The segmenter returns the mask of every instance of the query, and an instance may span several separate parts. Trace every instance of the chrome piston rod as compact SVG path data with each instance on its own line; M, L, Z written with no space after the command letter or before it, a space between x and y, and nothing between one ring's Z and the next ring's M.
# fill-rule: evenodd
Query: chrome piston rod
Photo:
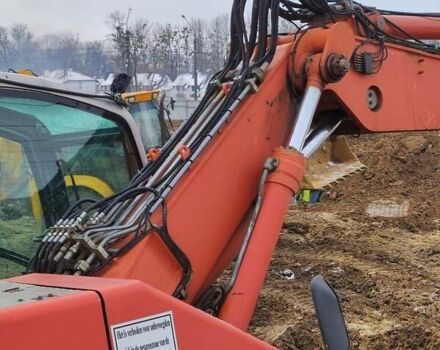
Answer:
M308 86L304 94L300 107L298 111L295 125L292 136L289 143L289 147L293 148L304 155L306 158L310 158L334 132L339 127L342 122L342 119L327 119L320 121L316 127L311 131L311 127L322 93L320 88L313 86Z
M342 122L342 118L337 120L329 120L331 121L326 120L319 123L317 127L310 133L306 140L305 145L301 152L306 159L310 158L322 145L334 132L340 125Z
M296 122L291 139L289 143L289 147L293 148L300 152L301 152L304 147L307 137L309 134L310 128L322 93L321 89L314 86L308 86L304 94L297 116Z

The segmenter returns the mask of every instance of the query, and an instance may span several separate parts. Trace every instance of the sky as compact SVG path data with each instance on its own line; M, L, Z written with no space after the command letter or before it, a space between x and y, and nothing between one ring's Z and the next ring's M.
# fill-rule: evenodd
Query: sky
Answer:
M232 0L86 0L1 0L2 6L0 13L0 26L8 26L15 23L26 23L36 35L62 31L67 31L78 33L82 41L105 39L108 29L104 23L106 15L115 10L127 11L132 8L132 18L141 17L153 22L167 23L168 22L184 24L181 14L185 14L188 18L197 17L209 19L221 14L230 12ZM406 11L440 12L440 0L357 0L364 4L382 8Z

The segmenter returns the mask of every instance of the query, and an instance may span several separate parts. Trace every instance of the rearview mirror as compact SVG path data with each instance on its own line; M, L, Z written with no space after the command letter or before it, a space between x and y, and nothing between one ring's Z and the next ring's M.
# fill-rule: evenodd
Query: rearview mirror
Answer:
M172 111L173 110L175 109L175 102L176 102L171 96L169 104Z
M112 83L111 86L111 93L115 95L117 94L121 94L126 92L130 85L132 78L131 76L124 73L120 73L114 78Z
M331 350L346 350L351 348L343 314L337 294L331 286L322 276L318 275L311 281L311 290L314 304L321 332L326 349Z

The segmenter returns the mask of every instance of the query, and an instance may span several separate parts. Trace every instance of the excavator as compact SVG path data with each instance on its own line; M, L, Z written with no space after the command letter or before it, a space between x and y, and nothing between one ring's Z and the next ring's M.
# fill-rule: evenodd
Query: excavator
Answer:
M440 48L431 42L440 39L440 13L410 13L377 9L352 1L298 0L234 0L231 15L231 43L228 59L223 69L214 75L204 97L192 115L150 160L134 156L133 147L142 147L139 136L120 126L133 121L105 97L98 107L87 105L87 96L69 96L53 90L64 102L53 104L47 94L50 88L30 93L26 82L20 83L26 108L7 108L12 120L8 136L23 147L32 173L39 171L49 179L37 188L53 197L54 209L63 209L63 215L38 238L24 274L0 281L0 335L4 349L181 349L275 349L270 345L249 335L247 331L289 205L301 186L308 161L328 140L338 135L435 130L440 130L440 105L437 100L439 94ZM107 153L115 152L106 162L93 164L110 182L117 170L129 173L135 163L143 166L133 173L129 184L103 200L85 199L69 202L58 194L57 181L51 177L73 174L75 170L69 166L75 146L67 142L85 140L78 152L107 138L110 143ZM340 308L333 290L321 276L315 276L310 287L326 349L349 349L350 345ZM290 21L298 29L292 34L278 33L279 19ZM68 144L64 157L51 155L52 146ZM44 164L32 164L33 153L44 152ZM92 114L94 122L81 122L82 113ZM71 118L66 108L75 106L79 117ZM25 224L15 226L16 231L30 229ZM51 116L45 108L58 108ZM0 82L5 85L8 77L1 77ZM251 14L250 22L246 24L248 10ZM26 126L32 126L32 133L26 132ZM8 100L10 107L19 101Z

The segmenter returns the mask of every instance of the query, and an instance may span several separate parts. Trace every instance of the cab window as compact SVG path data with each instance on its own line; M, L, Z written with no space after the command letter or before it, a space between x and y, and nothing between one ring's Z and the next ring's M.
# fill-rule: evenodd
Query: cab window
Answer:
M145 149L148 149L152 147L161 147L163 143L162 140L162 133L160 121L158 115L158 107L156 99L151 101L146 101L142 102L134 103L130 105L130 112L139 128L142 138Z
M124 188L139 167L131 141L121 124L107 116L108 112L77 105L54 97L46 98L40 94L34 94L0 93L0 278L16 275L24 271L26 262L34 254L39 238L43 235L45 228L55 224L70 206L82 199L98 200Z

